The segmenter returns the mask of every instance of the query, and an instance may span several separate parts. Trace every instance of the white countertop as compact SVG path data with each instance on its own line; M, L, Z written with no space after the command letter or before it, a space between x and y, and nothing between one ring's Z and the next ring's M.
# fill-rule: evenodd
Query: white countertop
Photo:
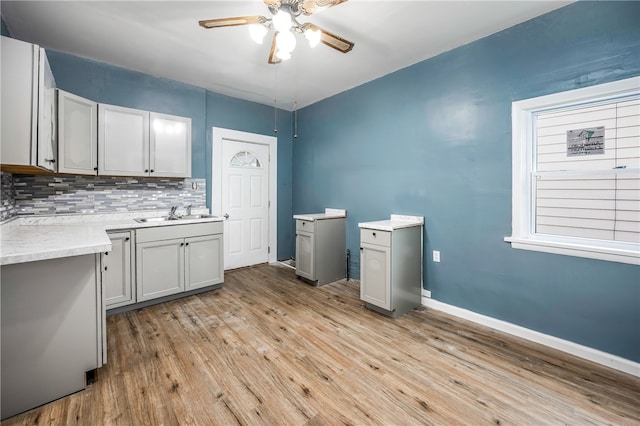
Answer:
M393 231L394 229L398 229L415 226L424 226L424 217L418 216L396 215L392 214L388 220L384 220L360 223L358 224L359 228L371 229L385 231Z
M166 211L148 211L142 212L99 214L65 215L17 217L6 221L0 224L0 265L4 265L97 253L111 250L111 243L106 231L122 229L129 229L221 221L222 217L217 217L197 219L183 219L176 221L141 223L134 220L136 218L166 216ZM209 213L207 209L194 209L193 214L204 214Z
M342 218L346 217L346 210L338 209L326 208L324 213L300 214L294 215L293 218L299 220L313 221L318 220L338 218Z

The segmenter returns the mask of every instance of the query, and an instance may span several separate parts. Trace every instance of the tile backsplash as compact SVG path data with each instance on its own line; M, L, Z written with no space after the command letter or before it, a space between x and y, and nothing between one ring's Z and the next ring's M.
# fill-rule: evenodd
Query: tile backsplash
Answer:
M180 210L188 205L198 208L206 208L206 179L150 178L38 175L26 175L12 174L1 172L2 188L1 192L0 221L16 215L44 215L78 213L101 213L139 211L159 209L168 209L175 204Z
M0 179L1 183L0 192L1 199L0 200L0 222L16 215L14 178L12 174L3 172L0 172Z

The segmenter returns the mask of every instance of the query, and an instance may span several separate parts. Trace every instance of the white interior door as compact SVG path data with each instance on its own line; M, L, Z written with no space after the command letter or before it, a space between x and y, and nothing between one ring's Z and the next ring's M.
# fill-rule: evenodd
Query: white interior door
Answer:
M212 207L212 213L226 218L224 222L224 269L231 269L273 261L271 250L272 243L275 237L275 210L269 201L274 200L275 181L270 157L275 149L275 138L247 133L214 128Z

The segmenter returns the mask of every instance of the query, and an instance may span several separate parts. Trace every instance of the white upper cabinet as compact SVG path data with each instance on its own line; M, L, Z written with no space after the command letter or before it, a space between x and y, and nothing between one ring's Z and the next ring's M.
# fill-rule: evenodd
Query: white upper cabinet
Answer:
M98 166L100 175L125 176L181 177L191 177L191 119L110 105L99 104L98 111L98 141L99 157Z
M55 81L48 62L45 50L36 45L2 36L0 49L1 53L1 126L0 158L4 169L17 172L27 171L31 168L37 168L56 171L57 167L56 161L57 147L55 87Z
M153 171L150 176L177 177L190 177L191 173L191 118L155 113L150 113L150 169Z
M59 159L58 172L80 175L96 175L98 170L97 139L97 103L58 89L58 147Z
M98 135L98 146L99 156L98 166L100 175L123 176L149 176L149 113L145 111L111 105L99 104Z

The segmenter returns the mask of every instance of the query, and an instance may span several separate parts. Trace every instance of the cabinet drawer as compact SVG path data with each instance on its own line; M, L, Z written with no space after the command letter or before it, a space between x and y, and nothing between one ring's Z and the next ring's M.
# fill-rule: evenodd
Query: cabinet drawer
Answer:
M387 231L383 231L364 228L366 229L361 229L361 243L366 243L384 246L390 247L391 243L391 232Z
M136 241L139 243L151 241L155 241L178 238L184 238L214 234L219 234L223 232L223 224L220 220L215 222L210 222L193 224L177 225L170 225L158 227L141 228L136 230Z
M315 226L315 222L313 221L300 220L296 220L296 231L313 232L314 232Z

